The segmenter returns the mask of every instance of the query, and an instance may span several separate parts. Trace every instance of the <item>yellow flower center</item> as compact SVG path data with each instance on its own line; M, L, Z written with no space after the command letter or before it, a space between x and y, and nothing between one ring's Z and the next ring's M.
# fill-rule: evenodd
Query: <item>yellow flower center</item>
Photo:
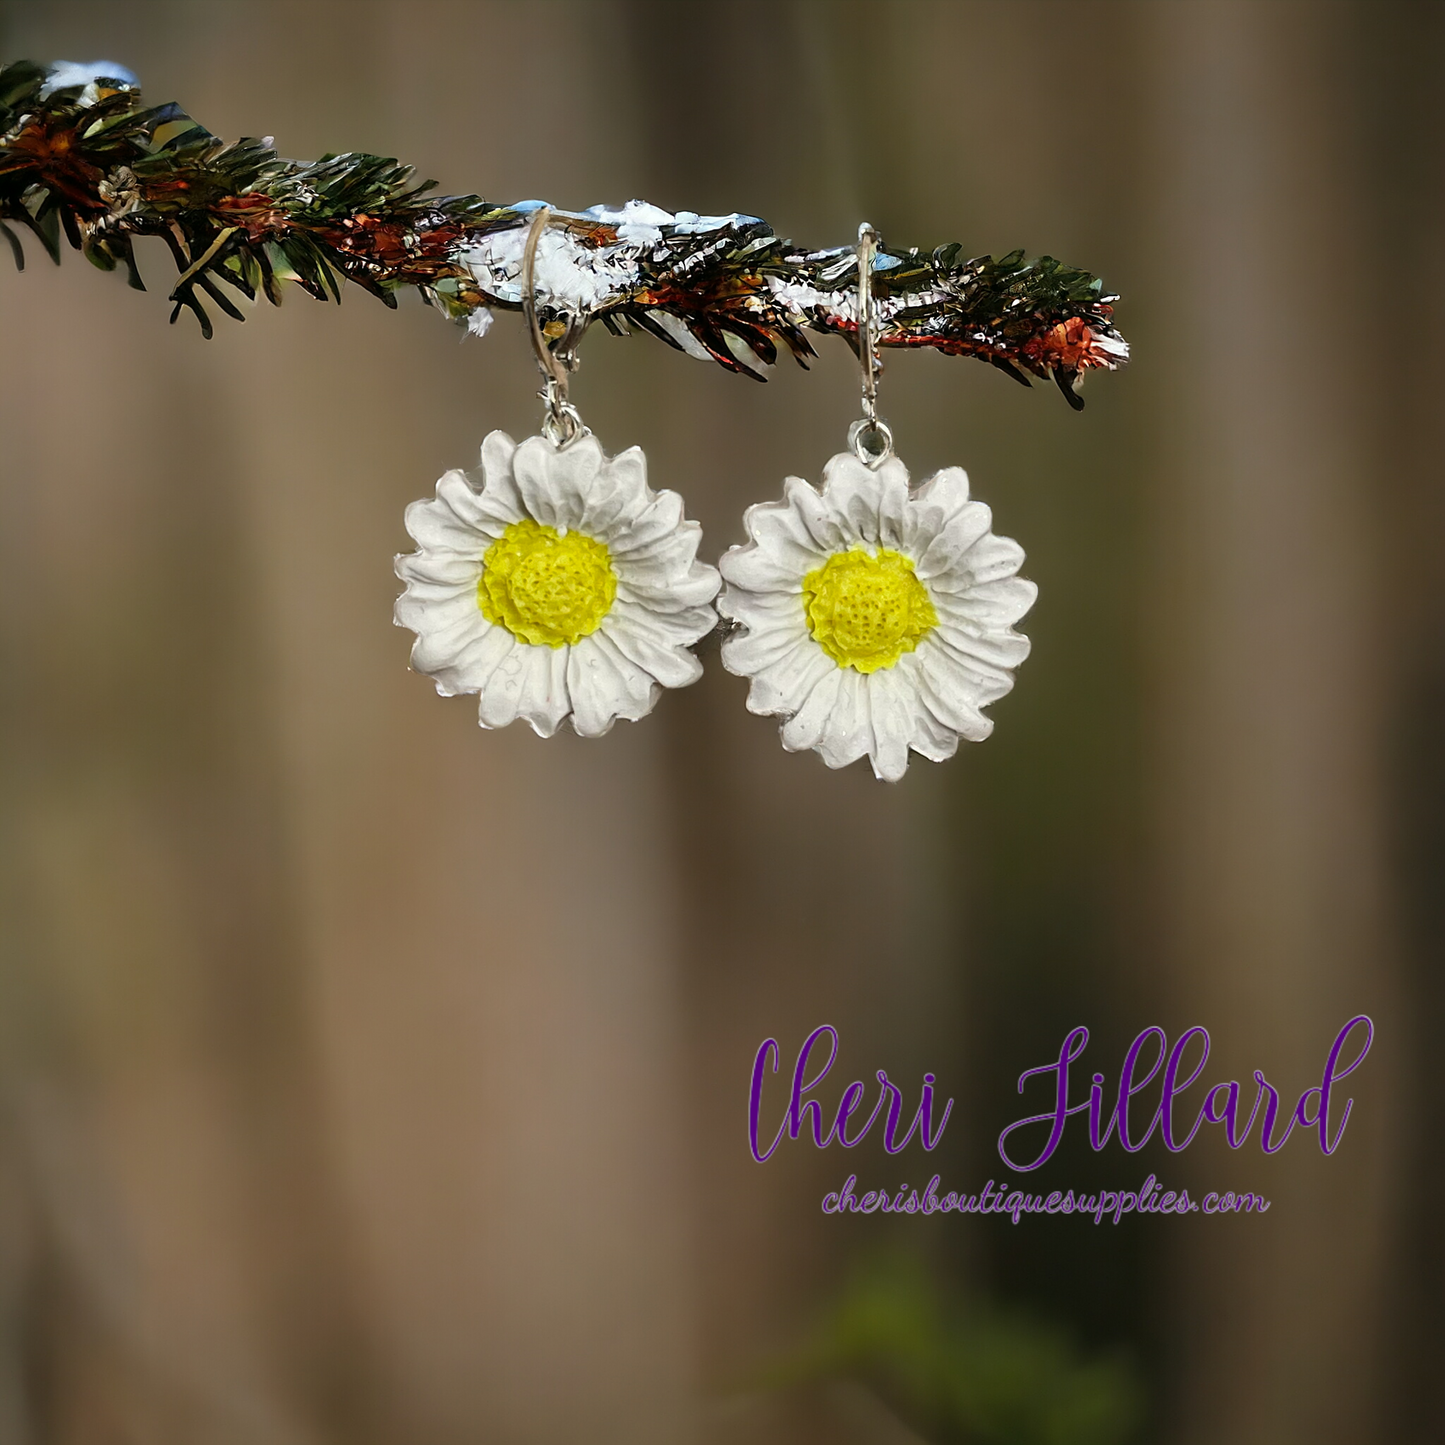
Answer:
M606 545L574 530L561 535L555 528L526 519L511 524L484 554L482 575L478 583L478 604L485 617L527 643L552 647L574 644L597 629L614 604L617 581Z
M803 579L803 600L810 633L826 653L841 667L850 666L864 674L895 665L904 653L913 651L938 620L926 589L916 575L911 558L885 547L874 555L857 546L848 552L836 553Z

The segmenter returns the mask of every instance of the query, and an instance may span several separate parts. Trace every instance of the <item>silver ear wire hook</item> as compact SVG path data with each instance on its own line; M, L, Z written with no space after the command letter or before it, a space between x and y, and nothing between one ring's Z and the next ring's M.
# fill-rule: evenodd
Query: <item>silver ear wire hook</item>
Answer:
M876 468L893 453L893 440L890 428L878 418L877 395L881 364L876 357L876 310L873 289L873 271L877 248L877 234L871 224L865 222L860 225L857 252L858 274L858 293L857 297L859 354L862 371L862 396L863 418L851 425L848 435L849 442L856 456L869 467Z
M542 205L534 213L525 242L520 283L522 303L537 363L545 382L542 394L547 410L541 433L561 449L568 446L588 431L577 410L568 399L569 372L577 365L575 350L577 336L576 317L570 321L561 346L556 352L547 343L537 318L535 273L537 252L541 236L551 218L550 208Z

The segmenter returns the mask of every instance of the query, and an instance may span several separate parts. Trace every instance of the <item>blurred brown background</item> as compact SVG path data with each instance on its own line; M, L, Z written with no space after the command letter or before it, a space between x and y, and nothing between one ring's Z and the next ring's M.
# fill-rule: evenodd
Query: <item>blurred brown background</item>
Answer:
M1400 0L1293 0L462 3L458 0L4 0L3 56L119 60L222 136L273 134L283 155L362 149L405 158L452 192L756 213L799 241L843 245L866 216L894 243L1045 252L1094 269L1117 291L1133 366L1090 381L1084 415L970 362L890 355L882 403L915 476L962 462L1040 584L1033 651L988 743L892 788L785 753L722 669L599 742L478 732L471 703L436 699L390 621L402 509L496 428L536 430L536 375L515 317L470 342L414 301L394 315L353 289L339 310L297 297L203 343L188 321L167 329L164 256L145 254L149 296L68 257L0 276L0 788L0 1445L530 1445L927 1439L890 1415L766 1386L869 1250L911 1251L951 1299L1017 1311L1134 1370L1147 1404L1132 1438L1192 1445L1360 1445L1445 1439L1440 1073L1445 619L1440 470L1443 6ZM1021 1069L1047 1061L1073 1023L1095 1031L1087 1061L1109 1074L1144 1025L1212 1030L1209 1082L1264 1071L1292 1097L1315 1081L1337 1027L1360 1011L1379 1026L1342 1149L1328 1160L1304 1137L1272 1159L1209 1136L1178 1157L1094 1155L1073 1135L1037 1183L1256 1189L1275 1201L1267 1217L1215 1220L824 1220L816 1201L844 1176L982 1185ZM842 346L759 387L636 338L590 337L573 395L606 446L645 445L655 483L682 490L715 558L789 472L816 478L856 411L856 369ZM768 1034L791 1052L822 1021L842 1031L842 1079L934 1071L959 1104L936 1160L788 1147L763 1168L745 1150L747 1068Z

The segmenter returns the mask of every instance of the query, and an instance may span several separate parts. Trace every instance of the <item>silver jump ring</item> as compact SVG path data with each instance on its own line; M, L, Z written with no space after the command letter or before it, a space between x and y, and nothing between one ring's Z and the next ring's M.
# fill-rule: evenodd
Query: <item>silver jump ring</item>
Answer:
M568 401L556 401L544 392L548 405L547 413L542 425L542 435L560 449L564 449L588 431L576 407Z
M893 453L893 435L889 426L880 420L864 418L851 424L848 434L849 444L857 457L871 468L876 468Z

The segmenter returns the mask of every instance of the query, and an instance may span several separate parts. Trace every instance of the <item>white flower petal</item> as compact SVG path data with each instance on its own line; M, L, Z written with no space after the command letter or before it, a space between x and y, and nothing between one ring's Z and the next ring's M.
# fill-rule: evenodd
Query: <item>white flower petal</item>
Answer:
M910 670L917 683L920 695L929 710L938 721L972 741L980 741L992 732L993 722L981 714L980 707L995 699L981 693L978 676L958 666L942 646L929 646L930 639L925 639L915 654L918 666Z
M475 602L478 597L478 586L483 570L480 559L460 557L450 554L434 553L429 555L421 554L397 558L396 574L408 584L407 593L425 601L444 600L456 595L467 595Z
M480 466L484 485L480 490L481 505L486 509L486 515L505 519L506 524L528 515L515 481L513 465L517 444L508 434L496 429L484 438L480 451Z
M494 490L512 483L513 461L518 444L509 435L499 429L491 432L483 439L480 450L480 462L488 490ZM514 499L520 503L520 496L514 492Z
M412 653L412 668L431 676L440 695L451 696L480 691L499 664L519 643L504 629L495 627L483 621L481 629L469 634L449 659L435 662L425 655L419 657L429 639L418 638Z
M610 547L614 569L620 579L624 577L644 585L663 584L686 575L695 559L701 536L700 524L683 520L681 498L675 493L665 493L652 503L634 525L617 537Z
M948 591L965 591L980 585L1014 578L1025 560L1022 548L1010 538L1000 537L990 533L981 538L946 568L941 568L928 579L932 587Z
M538 735L545 738L553 736L570 709L566 672L567 666L566 648L528 647L521 694L516 715L529 723Z
M717 628L717 614L711 605L702 605L671 612L654 611L650 614L655 621L668 623L673 645L691 648ZM619 595L619 604L623 601Z
M718 602L718 611L725 617L743 624L752 631L781 626L796 630L807 630L805 607L799 592L754 592L735 587L725 588Z
M974 586L962 592L956 593L930 586L930 598L939 617L971 631L1003 634L1031 608L1037 596L1037 585L1026 579L1014 577Z
M826 555L853 546L859 539L840 518L837 509L829 505L811 485L799 478L787 478L784 485L784 504L796 511L796 517L789 519L791 531L800 525L810 550ZM766 545L767 535L761 531L756 534L760 544Z
M479 719L482 726L491 729L509 726L518 717L533 653L550 649L534 647L508 636L513 645L502 653L479 687ZM505 633L505 629L495 627L494 631Z
M655 583L642 580L631 573L626 577L618 575L618 595L629 597L660 610L672 610L679 607L691 609L709 605L717 594L720 581L718 570L704 563L695 562L684 575L669 583Z
M767 626L749 626L745 632L727 637L722 644L721 655L724 666L736 675L749 676L775 665L782 656L792 656L797 646L804 642L826 658L826 654L811 637L799 606L797 618ZM837 667L836 663L829 659L830 666Z
M617 536L626 533L654 495L647 484L645 458L640 448L633 446L604 464L594 482L578 526L585 533L608 544L610 549Z
M477 586L482 573L481 559L450 552L405 554L395 559L396 576L409 584L408 591L420 597L431 598L466 591L475 599Z
M432 635L475 623L489 625L477 604L475 589L469 587L457 588L418 584L409 587L397 601L394 608L394 620L397 625L409 628L421 635Z
M956 569L970 572L977 564L976 553L980 543L988 537L992 519L990 509L982 502L968 502L945 525L939 528L925 550L919 555L916 567L917 576L927 581L952 575ZM1020 548L1018 562L1023 561Z
M850 451L836 455L825 465L822 498L839 525L847 547L860 543L897 548L903 544L905 508L907 504L909 479L907 469L897 457L889 457L875 469L868 466Z
M752 672L747 707L754 714L791 716L801 709L819 683L828 675L838 671L837 665L803 629L791 646L778 649L771 660ZM723 660L729 670L747 675L744 669L735 665L730 666L726 654Z
M431 552L443 551L458 555L475 556L485 549L475 525L461 517L443 494L443 489L455 479L465 491L467 487L463 473L453 471L445 475L437 484L438 496L434 499L414 501L407 506L403 517L406 529L420 547Z
M560 448L541 435L529 438L517 446L512 462L513 477L527 514L542 524L566 531L579 526L603 465L603 451L595 436L584 434L567 446Z
M696 607L664 612L625 597L620 592L611 612L604 623L604 627L616 621L632 630L644 631L659 644L675 648L689 648L708 634L716 626L716 614L711 607Z
M630 559L647 554L660 544L666 544L680 531L695 529L694 537L701 536L698 524L684 522L683 498L672 490L659 493L647 493L642 507L629 518L625 529L618 529L608 546L617 559Z
M894 667L869 674L864 680L873 737L869 754L875 775L881 780L895 782L902 778L907 769L909 748L916 731L915 714L917 707L916 689L909 685L909 680Z
M692 684L702 676L702 665L694 654L667 641L660 641L651 630L615 608L599 629L623 656L665 687L677 688Z
M456 631L450 634L430 634L415 641L411 655L412 669L430 676L443 696L451 696L470 690L468 683L494 653L482 647L490 635L490 625L483 623L482 627Z
M567 683L572 705L573 726L579 735L592 738L606 733L618 719L637 720L651 711L660 692L659 686L647 672L621 654L614 643L599 630L568 649Z
M959 683L969 689L975 707L982 708L1006 695L1014 686L1014 676L1010 667L1002 667L979 655L980 650L975 640L967 639L960 645L941 632L926 640L930 647L923 649L929 665L946 666Z
M731 547L719 561L719 571L727 584L756 593L763 593L774 590L791 592L795 595L801 591L803 577L823 560L822 555L810 552L802 559L784 559L753 544Z
M407 507L404 518L406 529L422 550L420 556L478 559L505 527L525 514L504 495L476 492L467 474L453 468L437 481L435 498L413 502Z
M911 499L906 544L913 556L921 558L934 539L952 525L970 501L970 488L966 472L960 466L941 469L917 488Z
M838 671L839 685L834 706L827 719L817 749L826 764L833 769L848 766L870 752L873 745L873 730L868 698L868 678L851 668L843 668Z
M507 636L513 645L498 657L480 687L479 720L483 727L493 729L507 726L519 718L528 722L540 736L551 737L569 709L566 673L566 649L532 645L513 639L501 627L492 629Z
M1027 637L1011 630L988 632L958 627L947 621L941 621L939 626L920 646L929 645L944 648L951 658L982 676L1011 681L1012 671L1027 658L1032 644Z
M939 762L948 760L956 754L960 740L959 733L937 719L932 713L921 696L916 696L914 730L911 740L911 748L930 761Z
M837 703L845 670L834 667L819 679L796 714L785 722L781 729L781 737L784 748L790 751L803 751L819 746L829 723L830 716Z
M472 532L490 540L500 536L507 526L525 515L508 476L501 487L490 483L478 489L476 473L465 473L454 470L444 475L437 485L437 495L467 527Z
M745 589L801 591L802 577L824 562L826 553L804 523L800 505L821 507L821 501L805 481L791 477L785 480L783 502L758 504L745 511L744 523L752 542L730 548L718 564L725 580Z

